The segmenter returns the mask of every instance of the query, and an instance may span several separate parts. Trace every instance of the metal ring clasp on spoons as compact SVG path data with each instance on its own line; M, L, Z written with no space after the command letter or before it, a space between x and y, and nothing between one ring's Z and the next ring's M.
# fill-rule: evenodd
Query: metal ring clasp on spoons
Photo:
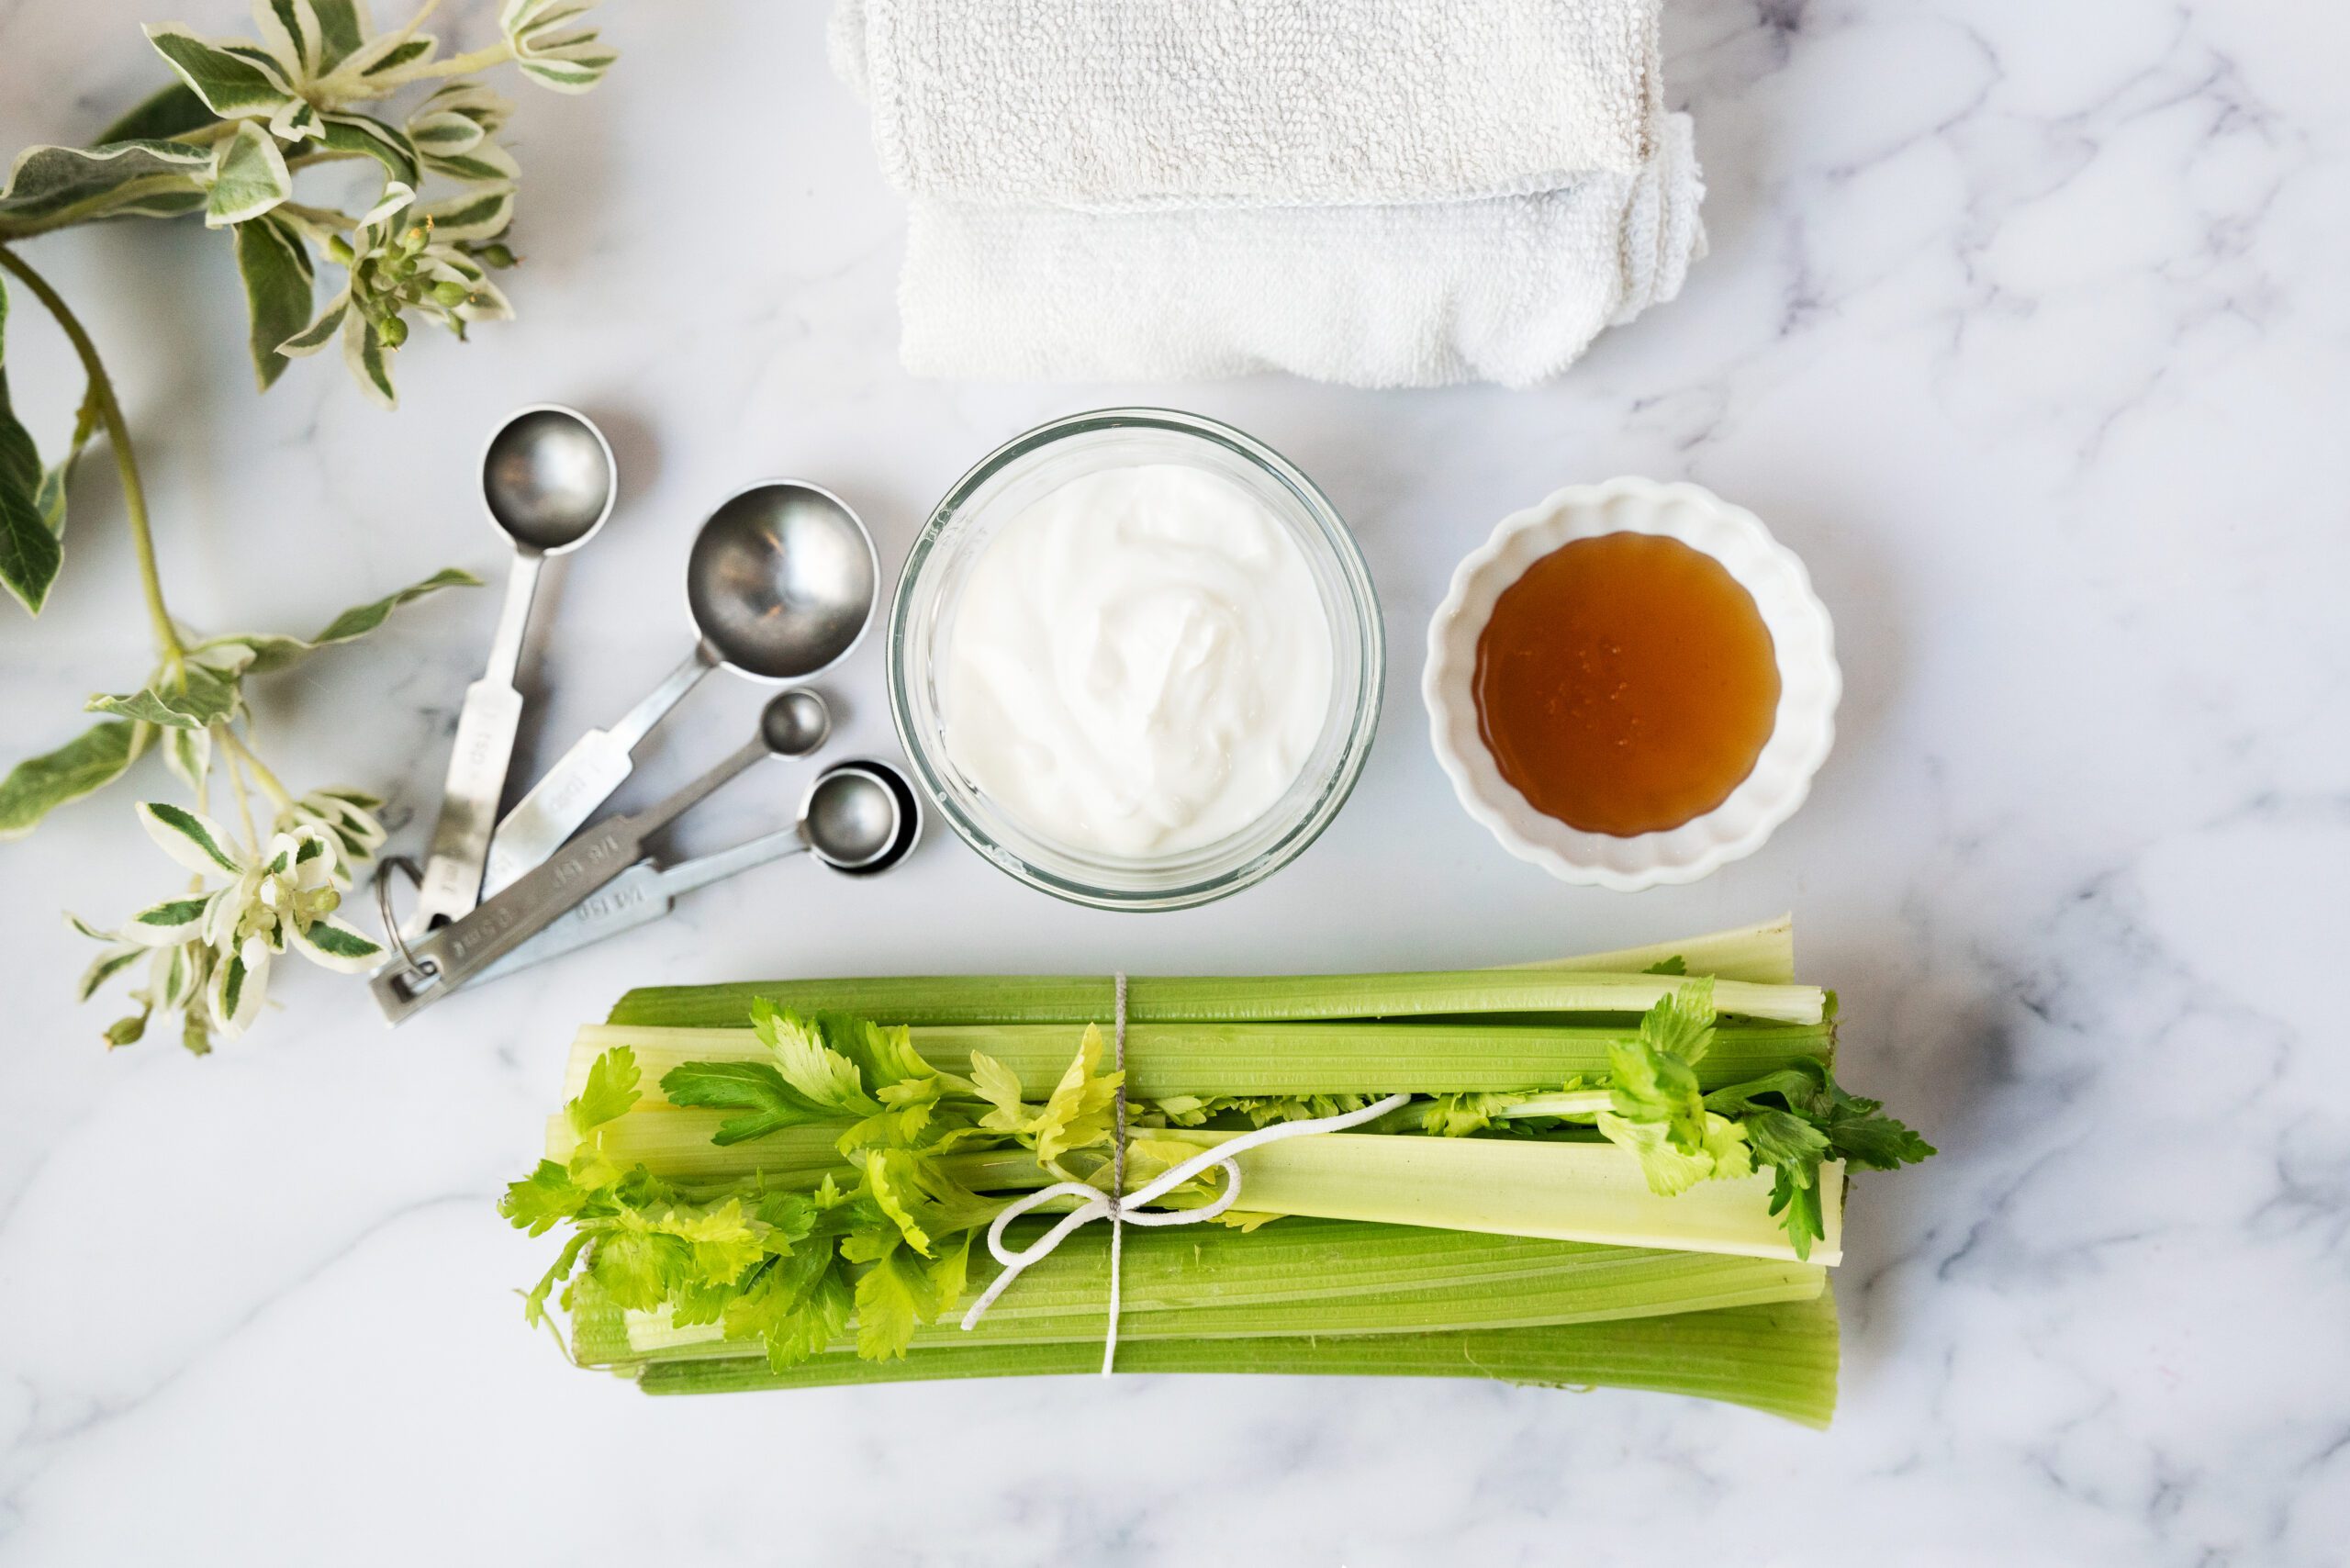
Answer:
M493 895L552 856L631 773L634 750L663 716L712 669L723 666L757 681L806 680L845 657L860 641L878 597L878 567L871 539L854 511L828 490L801 481L778 480L752 486L729 498L705 521L693 543L687 572L687 603L699 637L691 655L610 729L588 731L498 825L487 859L485 891Z
M523 702L513 683L544 559L577 549L597 534L611 514L616 489L616 465L606 437L586 416L561 405L541 404L518 410L495 431L486 444L481 465L482 494L489 520L512 541L515 552L485 672L466 691L408 935L415 935L469 913L479 901L491 837L516 739Z
M808 756L830 736L830 711L821 697L807 689L792 689L771 699L761 712L759 734L712 769L665 799L637 812L604 819L502 892L490 897L470 914L400 948L400 956L371 977L370 987L386 1018L396 1024L479 974L644 857L648 840L695 804L767 756Z

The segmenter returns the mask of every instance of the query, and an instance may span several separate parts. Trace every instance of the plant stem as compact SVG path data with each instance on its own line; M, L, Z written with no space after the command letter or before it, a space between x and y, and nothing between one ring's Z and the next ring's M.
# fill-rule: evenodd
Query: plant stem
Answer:
M394 82L400 84L427 80L448 78L493 68L513 57L510 46L503 42L441 61L420 64L376 80Z
M120 479L148 614L158 647L166 661L176 666L186 653L163 599L143 487L128 428L114 386L87 331L54 289L7 247L0 245L0 268L17 276L32 292L65 332L84 366L92 399L109 441Z
M224 746L232 757L241 761L277 808L282 811L293 804L293 799L282 783L227 723L218 726Z
M257 864L261 857L263 848L250 804L249 793L242 778L236 749L224 749L224 762L244 831L247 861ZM232 739L226 724L218 727L223 738Z

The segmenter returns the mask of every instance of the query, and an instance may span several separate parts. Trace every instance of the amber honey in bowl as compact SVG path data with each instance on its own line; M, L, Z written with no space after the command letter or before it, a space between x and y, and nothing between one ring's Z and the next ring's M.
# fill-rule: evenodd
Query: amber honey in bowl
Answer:
M1482 737L1504 778L1536 809L1581 831L1624 837L1676 828L1718 807L1751 773L1773 731L1781 685L1774 641L1751 594L1714 557L1674 539L1618 532L1572 542L1539 559L1500 596L1478 642L1473 689Z

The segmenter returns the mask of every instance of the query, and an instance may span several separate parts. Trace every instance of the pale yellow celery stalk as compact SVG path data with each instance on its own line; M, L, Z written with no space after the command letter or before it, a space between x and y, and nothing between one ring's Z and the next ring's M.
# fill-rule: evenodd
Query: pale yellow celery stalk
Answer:
M1240 1206L1251 1212L1376 1222L1621 1246L1792 1260L1793 1246L1770 1211L1771 1176L1705 1181L1670 1198L1651 1193L1636 1155L1612 1144L1397 1134L1327 1134L1261 1146L1237 1157L1246 1184ZM708 1140L726 1113L671 1109L623 1116L599 1130L604 1155L621 1164L643 1163L657 1176L689 1182L733 1182L761 1174L778 1184L812 1183L826 1168L820 1128L796 1128L722 1148ZM1024 1150L942 1156L941 1166L977 1191L1015 1191L1046 1185L1050 1180ZM1808 1261L1827 1266L1841 1261L1842 1165L1822 1165L1824 1239L1813 1245ZM1211 1148L1239 1134L1152 1128L1147 1137ZM549 1158L566 1159L574 1137L563 1116L548 1124Z
M1572 1078L1602 1075L1609 1070L1608 1043L1637 1038L1636 1023L1614 1025L1206 1024L1134 1025L1128 1034L1129 1088L1138 1099L1180 1095L1515 1092L1560 1086ZM606 1051L624 1045L636 1054L645 1104L661 1104L660 1081L684 1062L767 1060L767 1051L751 1029L670 1028L589 1025L577 1032L566 1067L565 1098L581 1093L594 1061ZM983 1052L1014 1072L1029 1099L1044 1100L1067 1070L1081 1030L1075 1025L917 1026L911 1034L915 1049L941 1071L968 1075L972 1053ZM1730 1022L1718 1025L1712 1051L1697 1070L1707 1088L1746 1081L1799 1061L1832 1058L1833 1026Z
M1784 985L1795 981L1794 918L1791 913L1767 922L1731 930L1595 954L1543 960L1507 968L1574 971L1639 972L1672 959L1680 958L1689 975L1712 975L1721 980Z

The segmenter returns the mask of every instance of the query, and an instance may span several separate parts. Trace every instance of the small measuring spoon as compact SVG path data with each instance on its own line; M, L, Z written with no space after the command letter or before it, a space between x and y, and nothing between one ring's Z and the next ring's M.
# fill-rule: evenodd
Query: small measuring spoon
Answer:
M830 711L821 697L804 688L779 692L762 711L759 734L703 776L642 812L605 819L504 891L487 898L475 912L414 943L398 945L398 957L371 976L370 985L383 1014L394 1024L441 999L540 932L644 857L649 838L691 807L767 756L805 756L819 749L830 734Z
M837 872L858 877L876 877L901 863L919 841L922 820L912 785L897 768L879 761L850 761L835 764L820 775L803 802L800 823L727 849L667 866L643 859L476 977L480 983L647 924L670 913L676 897L773 860L803 852Z
M631 774L634 751L655 724L709 672L722 666L763 683L805 680L846 656L862 637L877 597L878 568L871 539L853 510L829 491L802 481L777 480L751 486L725 500L703 524L693 543L687 570L688 608L699 635L692 655L609 730L589 730L497 825L487 861L484 891L495 894L548 858Z
M413 936L467 913L479 902L487 857L517 734L523 701L513 682L544 559L574 551L599 533L610 515L614 501L616 467L609 443L593 421L569 408L543 403L518 410L488 439L482 460L482 490L488 519L512 541L515 553L485 674L465 691L428 857L408 933Z

